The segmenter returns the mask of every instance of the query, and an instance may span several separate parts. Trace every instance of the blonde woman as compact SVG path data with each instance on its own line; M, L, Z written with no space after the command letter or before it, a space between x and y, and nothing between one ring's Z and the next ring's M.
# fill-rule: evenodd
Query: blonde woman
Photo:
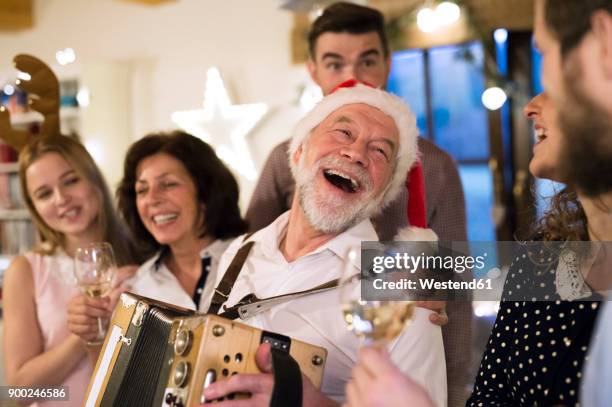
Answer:
M21 150L19 160L20 183L27 207L37 228L41 243L31 251L15 258L6 272L3 289L4 297L4 348L6 377L9 386L68 386L70 403L62 402L62 406L81 405L92 370L85 343L77 336L69 332L67 317L68 302L78 291L73 278L72 257L77 247L101 240L112 243L119 266L137 263L127 235L114 211L111 196L100 172L91 157L82 145L69 137L54 135L36 139ZM103 305L110 303L107 297L98 302ZM51 406L56 403L48 401L37 404Z

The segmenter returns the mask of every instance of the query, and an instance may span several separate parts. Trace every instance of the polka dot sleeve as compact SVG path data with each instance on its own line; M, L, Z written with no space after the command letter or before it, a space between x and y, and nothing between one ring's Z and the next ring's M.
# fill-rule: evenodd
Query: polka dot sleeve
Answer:
M498 314L483 356L475 381L474 390L466 406L498 406L577 405L583 360L588 359L587 352L599 306L594 297L587 297L582 301L562 301L557 293L551 293L549 301L513 301L518 298L511 290L522 290L522 295L531 295L531 289L554 285L556 262L543 266L535 264L526 256L519 254L510 268Z
M501 306L483 356L475 382L474 390L466 405L467 406L514 406L513 400L509 396L509 392L505 389L509 385L507 381L507 371L505 364L508 359L509 348L504 340L509 336L510 325L509 321L512 317L513 307L510 302L503 302Z

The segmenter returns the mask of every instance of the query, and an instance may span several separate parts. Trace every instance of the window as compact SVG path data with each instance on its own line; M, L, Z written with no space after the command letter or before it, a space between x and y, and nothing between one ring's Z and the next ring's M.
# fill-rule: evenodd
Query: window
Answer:
M441 147L457 161L466 199L468 239L472 241L496 241L496 232L491 213L494 204L492 175L488 165L490 155L487 113L481 102L481 97L485 84L483 71L484 55L482 45L476 42L462 45L438 47L427 50L410 50L393 53L391 72L388 84L388 90L403 98L414 111L421 134Z

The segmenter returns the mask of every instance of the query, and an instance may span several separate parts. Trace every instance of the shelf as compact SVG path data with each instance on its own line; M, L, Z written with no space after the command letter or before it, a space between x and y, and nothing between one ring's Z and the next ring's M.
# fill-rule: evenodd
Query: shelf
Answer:
M30 220L30 215L28 209L0 209L0 220Z
M33 123L38 123L43 121L43 115L37 112L32 111L25 113L19 113L11 114L10 118L11 124L16 125L25 125ZM77 118L80 116L80 109L77 107L60 107L60 120L67 120Z
M18 172L19 168L19 166L18 162L11 162L7 163L0 163L0 173L14 173Z
M68 119L79 118L80 116L81 109L78 107L74 107L70 106L72 107L61 107L60 110L60 119L65 120L63 119Z

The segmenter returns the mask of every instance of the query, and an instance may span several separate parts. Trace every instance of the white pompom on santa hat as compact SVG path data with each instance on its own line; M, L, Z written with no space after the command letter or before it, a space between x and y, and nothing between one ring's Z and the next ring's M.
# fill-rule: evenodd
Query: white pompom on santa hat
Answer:
M399 132L399 146L396 158L396 165L389 186L384 194L382 202L383 207L395 200L404 186L408 191L407 217L409 225L399 231L394 240L399 241L438 241L437 235L427 227L424 179L417 146L418 132L415 116L405 102L400 98L390 93L372 86L368 84L351 79L339 85L328 95L319 102L296 126L289 150L289 162L295 179L297 166L291 158L300 146L306 142L313 129L332 113L344 105L355 104L367 104L380 110L393 119Z

